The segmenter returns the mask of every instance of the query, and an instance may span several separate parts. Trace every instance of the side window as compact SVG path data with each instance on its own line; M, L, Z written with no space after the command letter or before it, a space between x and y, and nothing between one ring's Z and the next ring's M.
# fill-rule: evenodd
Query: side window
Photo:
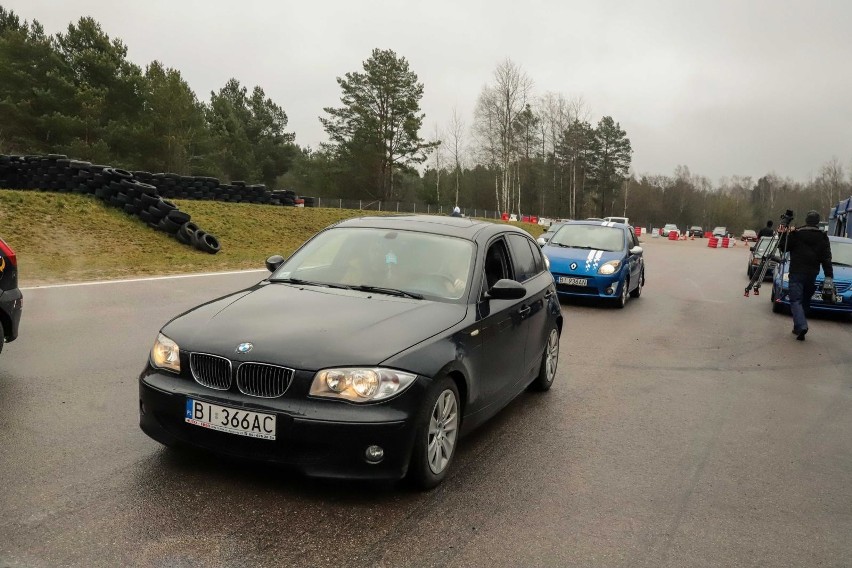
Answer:
M519 235L510 234L507 237L514 261L515 271L515 280L519 282L524 282L537 274L536 267L536 263L526 237Z
M545 264L543 258L543 254L539 246L535 243L528 239L527 238L527 242L532 252L535 263L535 275L545 271Z
M631 238L629 242L629 248L635 247L636 246L640 246L638 240L636 236L635 231L631 226L630 228L630 232Z
M487 250L485 260L484 267L486 283L486 289L490 289L498 280L503 279L510 278L511 274L508 253L504 241L501 239L492 243Z

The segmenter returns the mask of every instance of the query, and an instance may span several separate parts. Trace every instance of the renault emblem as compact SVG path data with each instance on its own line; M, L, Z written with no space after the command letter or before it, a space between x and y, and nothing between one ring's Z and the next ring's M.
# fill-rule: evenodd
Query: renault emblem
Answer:
M250 352L253 348L253 344L249 342L245 342L240 344L239 344L236 349L237 354L238 353L243 354Z
M572 270L576 270L578 265L577 264L576 262L572 262L570 265L570 269Z

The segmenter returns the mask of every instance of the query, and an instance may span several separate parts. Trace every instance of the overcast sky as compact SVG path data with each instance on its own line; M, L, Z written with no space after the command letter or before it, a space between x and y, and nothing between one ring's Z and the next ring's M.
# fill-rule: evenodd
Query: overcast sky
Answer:
M39 19L49 33L56 33L83 15L95 17L111 37L120 37L129 47L129 58L143 67L154 58L178 69L203 101L233 76L249 87L260 85L286 112L298 143L315 147L326 138L318 119L324 106L338 106L340 91L334 78L359 69L374 47L388 48L407 58L426 90L422 103L425 137L448 123L454 106L469 126L476 98L499 62L509 57L532 78L537 95L549 91L585 99L593 122L609 114L626 130L634 148L633 169L639 174L671 174L678 164L718 182L722 176L743 175L758 177L770 172L804 181L817 174L821 165L836 156L848 171L852 161L852 1L719 0L623 1L512 0L342 1L175 0L0 0L25 20Z

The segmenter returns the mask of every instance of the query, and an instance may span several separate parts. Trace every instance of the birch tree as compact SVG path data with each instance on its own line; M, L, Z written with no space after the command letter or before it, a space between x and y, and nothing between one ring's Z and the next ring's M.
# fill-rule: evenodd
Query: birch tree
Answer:
M454 205L458 206L459 200L459 196L460 178L463 173L463 162L465 126L464 122L459 116L454 106L451 119L447 129L447 152L452 163L455 186L455 194Z
M516 160L515 126L516 118L526 108L532 89L532 80L511 59L506 59L495 70L492 84L484 87L480 95L475 112L475 131L485 154L496 158L497 174L495 178L495 197L498 211L511 211L513 207L511 189L513 185L513 167Z

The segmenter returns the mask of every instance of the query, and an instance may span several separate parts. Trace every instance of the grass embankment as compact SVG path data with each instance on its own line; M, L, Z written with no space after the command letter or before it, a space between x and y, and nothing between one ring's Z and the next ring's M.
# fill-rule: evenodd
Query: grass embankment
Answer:
M320 208L300 208L205 201L175 201L179 208L192 215L192 220L204 230L218 237L223 248L216 256L200 252L163 233L151 229L139 220L87 196L27 191L0 190L0 236L14 248L19 260L19 281L22 286L156 275L263 268L265 258L273 254L290 254L308 238L321 229L342 219L365 215L390 214L355 210ZM543 230L540 226L513 222L537 237Z

